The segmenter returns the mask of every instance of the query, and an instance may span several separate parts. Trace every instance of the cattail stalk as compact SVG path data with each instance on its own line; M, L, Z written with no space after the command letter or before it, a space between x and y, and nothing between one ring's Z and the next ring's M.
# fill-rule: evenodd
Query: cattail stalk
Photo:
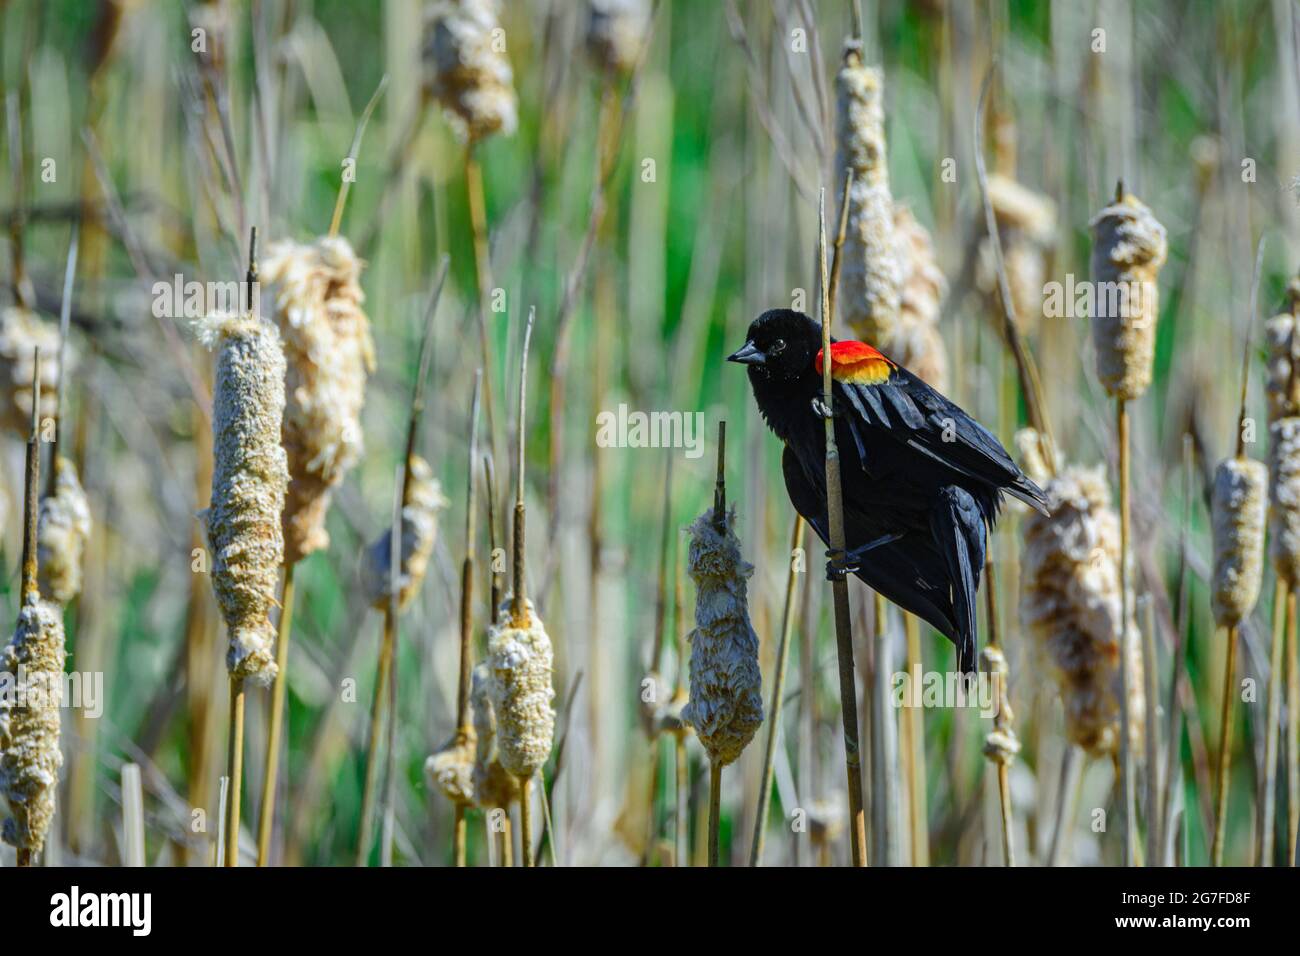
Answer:
M985 738L983 753L997 768L1002 842L1005 866L1015 867L1014 831L1009 778L1009 769L1021 747L1012 725L1014 717L1010 702L1007 663L998 643L999 631L993 561L988 556L985 565L985 582L988 640L981 654L984 669L993 679L996 710L993 729Z
M841 709L846 758L850 842L852 862L855 867L865 865L865 838L855 679L850 612L846 579L838 578L832 585L838 659ZM844 518L839 455L835 437L833 417L826 417L826 464L830 544L833 552L843 552L845 545ZM819 210L819 256L823 353L830 355L830 326L831 320L827 269L824 188L820 191ZM831 362L823 362L823 401L828 413L833 413Z

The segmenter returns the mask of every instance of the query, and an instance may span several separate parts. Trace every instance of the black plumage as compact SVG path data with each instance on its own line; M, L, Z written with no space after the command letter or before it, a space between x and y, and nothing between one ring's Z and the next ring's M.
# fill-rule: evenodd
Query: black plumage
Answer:
M854 342L832 347L835 436L840 454L846 554L832 562L832 569L849 570L894 603L924 619L955 643L962 672L975 670L977 643L976 596L985 559L987 532L997 519L1004 491L1045 513L1046 501L1042 490L1022 473L995 437L963 410L908 371L872 349ZM746 344L728 359L746 364L757 405L768 426L784 442L783 471L791 502L824 542L829 543L825 470L825 428L819 355L821 348L821 325L793 310L771 310L751 323Z

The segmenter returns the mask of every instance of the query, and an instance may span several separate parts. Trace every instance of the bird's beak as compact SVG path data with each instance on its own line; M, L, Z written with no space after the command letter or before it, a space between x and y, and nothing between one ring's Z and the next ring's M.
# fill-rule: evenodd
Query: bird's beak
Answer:
M746 342L742 348L727 357L727 361L750 365L764 365L768 356L751 341Z

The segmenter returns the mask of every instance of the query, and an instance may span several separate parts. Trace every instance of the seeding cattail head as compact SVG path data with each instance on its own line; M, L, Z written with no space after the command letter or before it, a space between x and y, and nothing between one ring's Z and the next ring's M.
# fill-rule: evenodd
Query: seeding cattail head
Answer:
M42 357L40 365L40 401L39 418L43 420L56 414L60 379L58 330L54 325L42 322L29 310L13 304L0 311L0 393L0 422L17 434L25 438L31 432L33 384L35 372L34 353L38 348Z
M1094 285L1092 326L1098 378L1111 395L1128 401L1140 397L1150 384L1159 306L1157 275L1167 256L1166 231L1146 206L1132 194L1123 193L1092 220L1093 240L1091 274Z
M735 509L724 514L719 528L712 507L691 524L687 570L696 587L695 629L690 633L690 697L682 718L693 727L713 762L724 766L736 760L762 723L761 673L758 661L758 640L750 622L747 605L747 581L755 569L741 557L740 544L734 530Z
M449 504L429 464L422 458L414 454L410 460L409 481L401 514L400 565L397 576L398 610L404 609L419 589L435 544L437 531L437 514ZM362 569L363 585L372 607L382 611L388 607L391 590L391 568L392 546L391 529L378 537L365 553Z
M989 199L993 208L1003 249L1004 262L1015 315L1021 329L1032 332L1042 315L1043 287L1046 276L1046 249L1052 241L1056 228L1056 213L1054 203L1008 176L992 173L988 180ZM976 266L975 284L987 300L996 307L1000 301L995 258L991 240L986 235L981 241Z
M427 780L430 786L442 792L447 799L456 804L470 806L475 804L474 776L476 745L473 727L456 732L444 746L427 758L424 769Z
M261 265L260 278L274 290L274 313L287 361L285 410L282 435L291 477L283 516L286 563L292 564L330 543L324 525L332 494L363 450L361 419L367 374L374 369L375 359L368 318L360 306L364 298L359 282L362 264L345 238L323 237L308 245L285 240L271 245Z
M38 853L42 850L55 810L59 772L63 762L60 747L60 702L65 656L65 639L61 610L33 594L24 600L13 637L0 654L0 672L11 675L21 693L0 698L0 791L7 800L10 814L0 829L4 841L17 848Z
M491 673L487 662L481 662L473 668L471 686L471 705L475 743L473 774L473 787L477 805L483 808L505 807L518 798L519 790L518 782L501 764L496 740L497 724L490 693Z
M1116 753L1120 742L1121 680L1119 665L1121 657L1120 528L1102 468L1068 467L1045 485L1051 516L1030 512L1023 524L1021 616L1060 691L1068 739L1094 756ZM1132 738L1138 739L1142 732L1145 707L1139 637L1131 608L1126 627L1129 653L1128 711ZM1016 437L1021 449L1037 447L1037 437L1027 429Z
M496 0L438 0L428 7L425 18L424 65L426 89L443 107L460 134L467 142L474 143L495 133L513 134L517 121L517 103L511 67L506 55L505 31L500 27Z
M1265 325L1265 339L1268 350L1268 377L1266 387L1268 399L1270 421L1300 416L1300 373L1293 374L1294 367L1293 352L1298 344L1295 335L1296 316L1300 309L1300 277L1293 277L1287 285L1287 306L1284 311L1268 320Z
M1221 627L1233 627L1251 612L1259 595L1262 577L1266 496L1268 472L1263 463L1247 458L1233 457L1221 462L1216 471L1213 489L1211 512L1214 550L1212 589L1212 606L1216 623Z
M277 673L273 650L276 635L268 614L276 604L277 579L284 552L281 520L288 478L285 452L280 442L285 399L284 387L286 367L277 329L253 316L212 315L199 324L200 341L218 351L213 406L213 469L211 503L206 515L214 589L229 633L228 670L233 678L269 682Z
M491 678L489 693L497 725L496 741L502 767L519 780L529 779L544 765L552 749L555 715L552 703L554 693L552 681L553 657L551 642L530 601L525 599L522 619L511 614L511 599L504 602L499 624L489 629L487 657Z
M895 338L904 272L894 231L894 209L888 177L883 104L883 75L879 68L864 66L857 51L849 51L836 78L837 114L837 181L842 182L849 171L853 173L844 246L842 252L840 311L854 332L883 350Z
M1269 478L1269 521L1268 528L1269 554L1274 568L1279 578L1290 585L1300 584L1300 417L1287 417L1270 423Z
M898 320L893 340L878 346L934 388L946 390L948 363L944 341L938 326L941 305L947 290L947 282L935 259L934 247L929 233L915 218L906 204L896 203L893 209L894 232L901 272L901 284Z
M67 604L80 593L82 582L82 557L92 529L92 520L88 502L72 461L59 457L55 493L42 499L39 506L38 531L38 551L39 585L42 594L60 604Z
M647 0L589 0L586 42L588 53L599 68L613 76L629 73L634 68L648 32L650 8Z

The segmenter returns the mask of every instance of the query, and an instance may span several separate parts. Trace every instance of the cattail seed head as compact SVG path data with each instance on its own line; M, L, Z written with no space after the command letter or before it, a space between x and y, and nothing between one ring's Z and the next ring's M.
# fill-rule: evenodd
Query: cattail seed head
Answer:
M233 678L270 682L276 672L273 650L276 635L268 614L276 604L277 579L284 552L281 520L288 479L286 457L281 441L286 365L275 326L251 316L213 315L199 323L200 341L218 351L213 406L213 438L214 460L211 503L206 513L214 589L229 633L227 668Z
M1286 418L1300 417L1300 371L1293 375L1293 351L1297 344L1295 337L1296 315L1300 310L1300 277L1293 277L1287 285L1288 308L1265 323L1265 339L1268 350L1268 377L1266 385L1270 421Z
M1150 384L1159 306L1157 275L1168 254L1166 232L1147 206L1131 194L1126 194L1100 211L1090 224L1094 234L1090 273L1094 284L1092 327L1098 379L1111 395L1128 401L1140 397Z
M72 462L60 456L55 493L42 499L39 506L38 529L38 553L39 587L42 594L60 604L67 604L80 593L82 582L82 556L93 527L89 504Z
M438 0L428 7L425 18L425 37L423 54L426 86L430 94L441 104L462 137L470 144L498 132L513 134L517 123L517 102L510 63L506 56L505 34L499 24L497 0Z
M1279 578L1290 585L1300 584L1300 417L1281 418L1270 424L1269 473L1269 521L1268 530L1269 554L1274 568Z
M474 778L476 743L473 727L459 731L441 748L428 757L424 767L426 778L430 786L440 791L453 803L465 806L475 805Z
M43 420L56 414L60 372L58 363L59 339L57 327L39 320L35 314L15 304L0 310L0 423L25 439L31 430L34 365L34 350L39 348L41 355L41 406L38 417Z
M489 629L487 656L491 677L489 693L497 725L496 741L502 767L519 780L529 779L544 765L552 749L555 715L552 703L554 693L552 681L553 657L551 642L530 601L526 600L523 620L512 620L508 610L503 611L500 624ZM509 609L511 601L507 600L502 607Z
M399 612L407 606L420 587L436 542L438 513L449 504L427 461L414 454L410 463L409 484L405 496L406 502L401 511L400 565L397 577ZM391 592L391 529L378 537L366 551L362 568L363 585L372 607L381 610L387 609Z
M1024 520L1023 533L1021 619L1033 637L1061 695L1068 738L1093 756L1115 754L1120 743L1121 679L1119 664L1121 657L1120 529L1102 468L1068 467L1045 485L1051 516L1030 512ZM1145 709L1139 636L1131 607L1127 622L1129 727L1133 739L1141 739ZM1036 436L1017 435L1019 446L1037 446Z
M1033 332L1043 312L1043 288L1047 271L1046 250L1052 241L1056 228L1055 203L1008 176L992 173L988 180L989 199L997 222L1014 312L1021 331ZM975 284L992 307L1000 309L1000 297L994 252L990 239L986 235L981 242L976 263Z
M374 370L375 360L368 319L361 307L364 296L359 283L362 264L345 238L325 236L308 245L285 240L271 245L261 264L260 279L274 289L274 314L287 362L286 399L282 439L287 456L290 480L283 517L286 563L292 564L330 543L324 525L333 492L363 451L361 420L367 374Z
M1258 599L1262 578L1266 499L1268 471L1263 463L1251 459L1233 457L1220 462L1215 474L1211 511L1214 553L1212 588L1212 607L1216 622L1221 628L1234 626L1250 613Z
M836 78L837 116L837 180L842 183L848 171L853 172L841 275L841 313L853 331L885 351L896 335L904 271L894 229L894 207L889 182L885 139L883 75L879 68L865 66L856 52L848 54Z
M647 0L589 0L586 42L587 52L600 69L613 76L630 73L635 65L648 32L650 8Z
M711 507L691 525L687 570L696 587L695 628L690 634L690 696L682 718L694 728L713 763L725 766L738 758L763 721L758 638L752 628L747 607L747 581L754 567L742 559L739 541L734 531L735 509L724 514L721 529L715 525Z
M898 246L898 261L902 270L898 319L895 335L888 348L882 343L881 348L930 385L942 391L946 389L948 362L945 343L938 327L940 308L947 291L947 282L936 261L934 248L929 232L918 222L905 204L895 203L893 211L895 241Z
M22 694L0 701L0 791L8 802L10 816L4 820L0 834L5 842L20 849L41 852L55 811L59 772L63 762L60 747L60 703L65 656L65 638L61 609L32 595L24 601L13 637L0 654L0 671L17 681Z
M470 697L475 745L473 772L473 787L477 805L483 808L508 807L519 795L518 781L501 765L496 739L497 724L490 693L491 673L487 662L481 662L473 668Z

